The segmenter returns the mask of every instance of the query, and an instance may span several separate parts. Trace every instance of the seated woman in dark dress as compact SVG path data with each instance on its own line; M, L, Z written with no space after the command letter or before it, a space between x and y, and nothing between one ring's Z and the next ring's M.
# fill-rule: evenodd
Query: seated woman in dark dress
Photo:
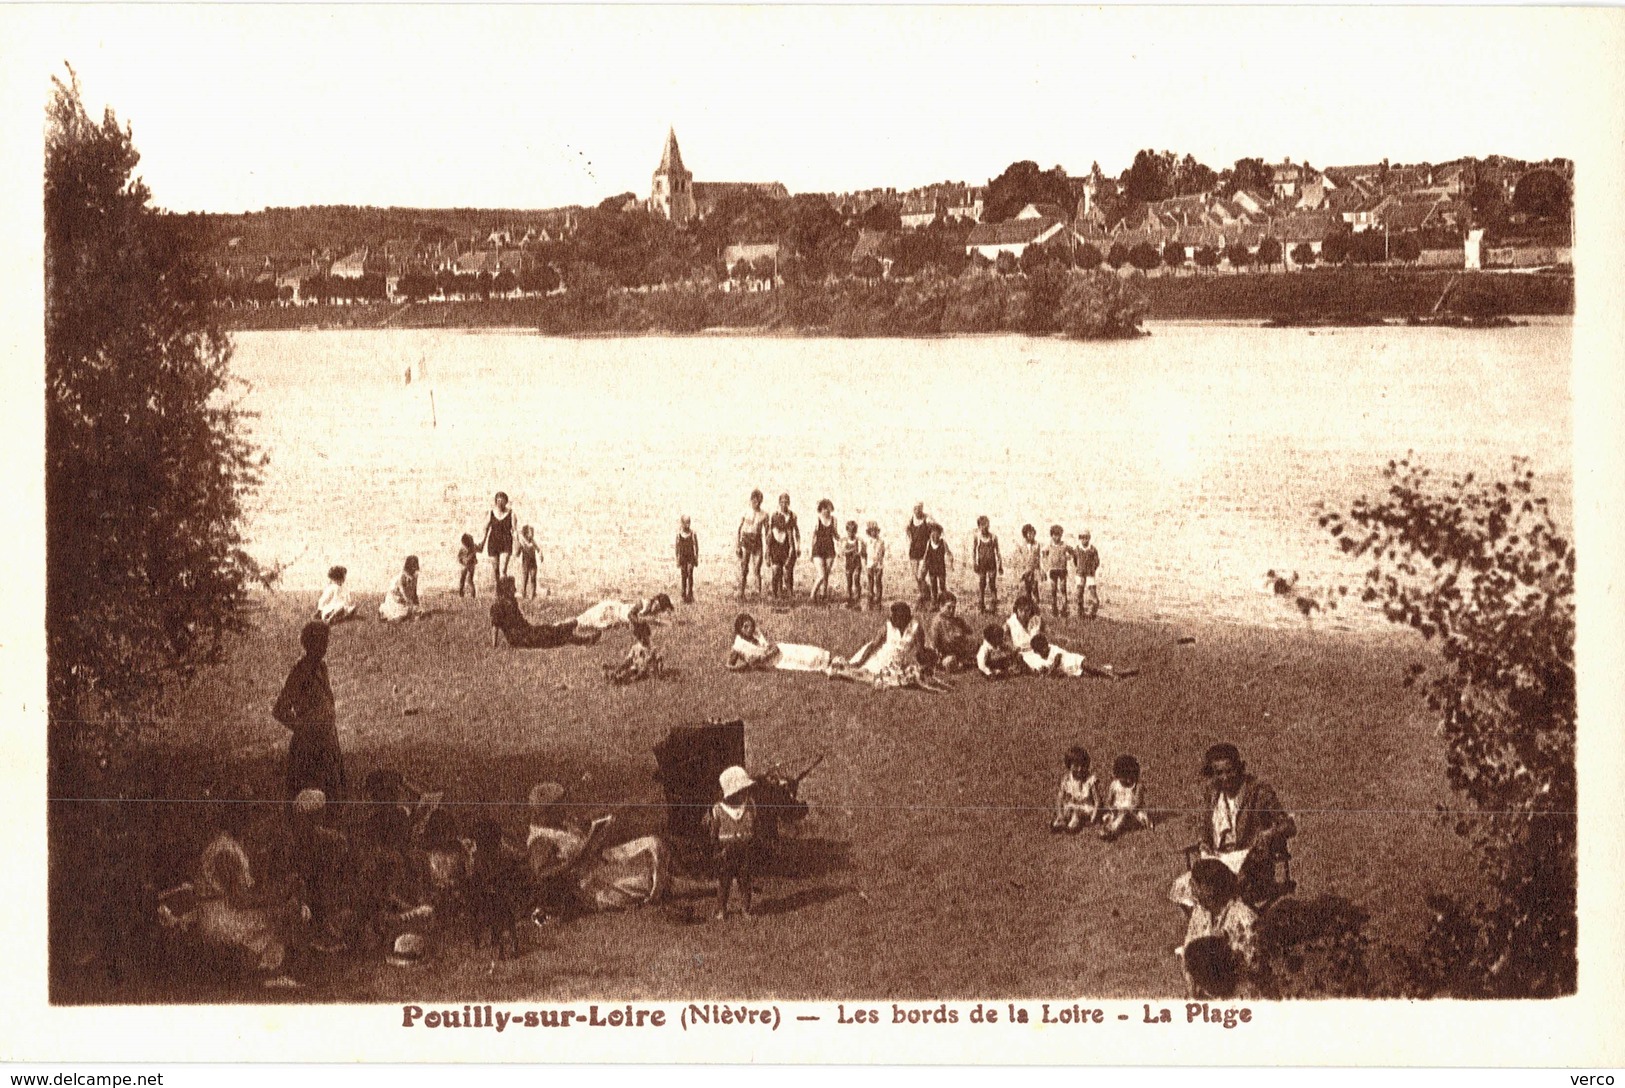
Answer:
M497 645L499 632L511 648L553 648L573 644L592 644L599 640L602 632L582 630L578 632L578 624L573 620L552 624L531 624L522 614L516 596L516 582L512 576L503 576L498 581L497 598L490 608L493 647Z

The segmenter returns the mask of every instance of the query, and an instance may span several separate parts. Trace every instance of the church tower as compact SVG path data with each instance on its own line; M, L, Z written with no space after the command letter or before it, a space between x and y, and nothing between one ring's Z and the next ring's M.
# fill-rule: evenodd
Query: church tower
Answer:
M692 175L683 165L673 128L668 134L659 165L653 175L652 191L648 204L649 209L680 225L686 224L695 218L696 210L692 186Z

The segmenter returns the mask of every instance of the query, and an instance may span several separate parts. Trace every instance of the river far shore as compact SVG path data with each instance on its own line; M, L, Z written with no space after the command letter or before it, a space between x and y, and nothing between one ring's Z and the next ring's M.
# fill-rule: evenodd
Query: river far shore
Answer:
M1520 274L1400 268L1315 268L1288 272L1129 274L1124 289L1141 295L1144 320L1243 320L1289 324L1403 321L1436 315L1458 315L1476 318L1573 315L1574 285L1572 270ZM660 290L617 293L615 306L589 316L570 306L566 295L463 300L222 308L218 313L225 328L239 330L414 328L524 329L562 335L604 335L747 332L757 335L822 336L912 336L944 334L942 328L884 319L809 323L799 318L793 290L705 292L701 306L671 307ZM965 332L1015 331L993 316L987 328L961 329Z

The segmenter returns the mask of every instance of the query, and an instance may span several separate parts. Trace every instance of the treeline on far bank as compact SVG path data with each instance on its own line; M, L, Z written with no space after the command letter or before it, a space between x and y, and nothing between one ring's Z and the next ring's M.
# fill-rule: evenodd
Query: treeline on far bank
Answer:
M533 328L551 335L687 333L711 329L747 329L834 336L912 336L986 332L1019 332L1096 339L1136 335L1143 319L1312 321L1357 315L1377 319L1403 319L1435 313L1476 317L1573 314L1574 296L1572 273L1511 274L1391 268L1337 268L1242 274L1204 273L1151 276L1046 268L1033 273L1002 275L991 269L971 269L955 277L927 271L909 279L846 279L806 285L782 284L765 291L761 282L736 282L729 292L707 282L622 290L606 279L579 278L570 291L547 296L347 305L275 306L218 311L225 325L240 329L365 328L370 327Z
M1139 336L1147 307L1141 279L1102 271L1083 271L1052 264L1027 274L1003 275L989 268L972 268L954 277L931 269L905 280L849 278L799 284L747 279L731 281L729 291L705 280L626 290L593 268L577 272L566 291L546 296L382 304L277 306L219 311L223 324L238 329L409 327L531 327L551 336L698 332L708 329L745 329L813 335L860 337L1012 332L1086 339L1107 339Z
M1435 313L1473 317L1572 315L1574 311L1574 280L1572 272L1547 272L1522 274L1415 269L1342 267L1305 269L1276 273L1164 275L1143 280L1149 319L1313 320L1358 315L1374 318L1406 319Z

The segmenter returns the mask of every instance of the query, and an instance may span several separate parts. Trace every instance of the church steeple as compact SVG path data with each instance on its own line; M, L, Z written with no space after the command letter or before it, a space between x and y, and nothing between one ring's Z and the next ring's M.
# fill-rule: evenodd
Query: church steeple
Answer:
M695 218L696 209L692 188L692 174L684 167L673 127L669 130L659 165L653 175L651 193L647 206L651 211L664 216L680 226Z
M686 173L683 166L680 152L675 134L674 127L669 129L667 138L656 174Z

